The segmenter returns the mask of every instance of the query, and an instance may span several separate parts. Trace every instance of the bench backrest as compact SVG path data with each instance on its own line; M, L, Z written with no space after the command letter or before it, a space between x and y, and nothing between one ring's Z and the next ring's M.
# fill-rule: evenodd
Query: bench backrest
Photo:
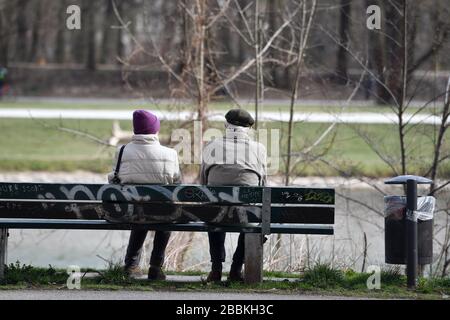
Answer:
M129 221L140 223L158 222L163 223L184 223L193 221L210 223L227 224L265 223L302 224L333 224L335 198L334 189L286 187L277 187L223 186L217 187L194 185L124 185L102 184L58 184L36 183L0 183L0 218L99 220L105 219L116 222Z

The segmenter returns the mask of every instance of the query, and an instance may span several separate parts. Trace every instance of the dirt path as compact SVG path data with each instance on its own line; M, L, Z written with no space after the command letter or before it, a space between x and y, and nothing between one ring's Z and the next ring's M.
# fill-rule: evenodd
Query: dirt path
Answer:
M263 294L257 293L231 293L209 292L184 292L162 291L128 291L124 290L114 291L66 290L0 290L0 300L251 300L255 301L260 300L364 300L367 298L355 297L332 296L312 295Z

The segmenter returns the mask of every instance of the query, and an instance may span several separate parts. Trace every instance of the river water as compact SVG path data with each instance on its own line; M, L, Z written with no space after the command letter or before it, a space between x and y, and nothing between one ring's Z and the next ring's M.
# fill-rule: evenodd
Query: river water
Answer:
M376 188L357 180L346 180L335 178L301 178L294 181L297 185L312 187L336 187L336 203L335 234L331 236L284 235L280 238L276 235L271 235L265 245L265 269L295 271L318 262L332 264L337 267L361 270L362 266L376 265L384 268L384 236L383 195L376 187L389 194L402 194L402 189L398 187L385 187L381 181L370 181ZM8 263L17 262L39 266L49 266L64 268L75 264L81 267L105 268L109 262L118 263L122 261L130 231L79 231L57 230L10 230L8 253ZM173 270L209 270L209 256L207 235L203 233L173 233L167 249L166 268ZM0 182L20 182L105 183L105 175L82 172L69 173L25 173L0 173ZM445 236L446 213L440 210L435 216L435 233L434 254L437 261L441 243ZM226 242L228 266L236 243L237 235L228 235ZM446 189L438 198L438 208L450 207L450 190ZM143 255L142 266L147 262L153 238L149 235ZM279 179L275 178L271 181L273 185L279 184Z

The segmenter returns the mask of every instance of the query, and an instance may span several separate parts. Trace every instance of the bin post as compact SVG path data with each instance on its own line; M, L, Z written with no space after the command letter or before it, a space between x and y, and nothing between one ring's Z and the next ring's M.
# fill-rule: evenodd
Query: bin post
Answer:
M8 234L8 229L4 228L0 228L0 280L3 280L5 275L5 267L7 264L7 254Z
M409 289L415 289L417 284L418 264L418 227L417 216L415 212L417 209L417 184L430 184L434 181L423 177L410 175L402 175L385 181L385 184L396 185L406 185L406 198L407 200L405 224L406 234L406 243L407 285Z
M415 212L417 209L417 180L408 179L406 185L407 200L406 227L406 235L407 239L406 243L407 249L407 284L408 288L412 289L416 289L417 279L418 257L418 231L417 218Z

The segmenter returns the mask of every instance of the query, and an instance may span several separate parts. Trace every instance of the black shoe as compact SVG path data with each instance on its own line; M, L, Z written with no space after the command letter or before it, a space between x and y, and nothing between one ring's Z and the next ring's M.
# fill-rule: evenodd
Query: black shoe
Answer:
M167 280L166 279L166 277L161 267L154 266L150 266L148 273L148 280L157 281Z
M220 283L222 278L222 272L220 271L211 271L208 275L208 276L206 280L209 284L211 282L216 283Z
M231 270L228 277L228 281L231 282L238 282L242 283L244 282L244 278L241 271Z

